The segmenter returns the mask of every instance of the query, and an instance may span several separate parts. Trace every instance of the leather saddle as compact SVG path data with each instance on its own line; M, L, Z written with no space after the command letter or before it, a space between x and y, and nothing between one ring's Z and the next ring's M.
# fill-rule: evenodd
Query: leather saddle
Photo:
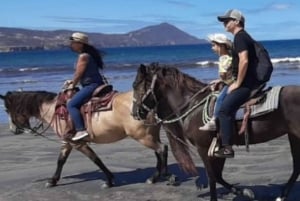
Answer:
M112 103L115 96L118 92L114 90L113 91L113 86L111 85L104 84L95 89L91 98L82 106L80 110L85 122L87 128L90 126L92 113L94 112L107 111L112 110ZM67 105L68 100L72 98L72 96L80 89L77 87L74 88L65 90L58 95L58 98L55 111L55 116L56 120L63 119L69 122L69 127L73 129L72 121L70 121L69 113L68 113L66 105ZM72 130L68 133L73 132Z

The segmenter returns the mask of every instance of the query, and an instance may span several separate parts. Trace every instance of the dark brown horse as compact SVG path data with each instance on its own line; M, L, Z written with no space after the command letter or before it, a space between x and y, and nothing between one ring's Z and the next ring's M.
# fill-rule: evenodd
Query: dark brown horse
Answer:
M157 64L152 64L148 66L141 65L133 84L134 92L133 115L138 119L146 119L149 112L155 113L158 121L162 123L167 132L173 154L184 170L195 173L195 166L189 154L188 147L184 140L188 139L193 146L195 146L204 163L208 175L210 191L210 201L217 201L216 183L220 184L234 193L254 197L254 193L250 189L243 190L233 186L225 181L222 176L225 159L212 157L209 157L207 153L212 140L216 133L204 131L200 131L198 128L203 125L202 117L204 106L203 101L211 92L207 84L201 82L186 74L182 73L177 69L165 66L162 67ZM287 134L291 148L291 152L293 159L293 170L292 175L283 189L281 195L275 201L286 200L290 191L297 179L300 172L300 126L299 122L300 110L300 86L286 86L282 88L279 99L280 104L278 109L268 114L251 119L249 127L251 131L250 140L250 144L262 143ZM233 140L235 145L245 145L244 137L236 134ZM239 121L237 126L241 127L241 121Z
M100 144L116 142L125 138L130 137L141 143L146 147L154 150L157 159L156 172L146 181L149 183L154 183L161 177L167 176L167 146L161 143L160 138L160 126L145 126L142 121L135 120L130 114L133 95L131 91L117 94L113 101L112 106L113 109L92 115L91 124L94 137L88 141L75 142L71 140L65 139L61 147L60 154L58 158L56 170L54 174L46 184L48 187L55 186L59 180L61 176L62 169L73 147L91 159L104 173L107 179L103 187L110 187L114 185L114 176L87 143L91 142ZM0 94L0 98L4 100L5 109L9 116L10 120L10 128L27 129L31 129L29 120L33 117L37 118L39 121L48 123L58 135L62 136L68 132L68 126L66 118L54 119L57 100L57 94L45 91L26 91L22 92L8 92L5 96Z

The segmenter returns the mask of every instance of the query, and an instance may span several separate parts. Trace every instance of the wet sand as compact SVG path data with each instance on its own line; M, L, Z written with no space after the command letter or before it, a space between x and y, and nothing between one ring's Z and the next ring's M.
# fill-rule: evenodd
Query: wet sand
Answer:
M207 180L201 159L195 154L194 158L198 168L200 177L192 177L183 173L177 165L171 152L169 150L169 171L177 175L181 183L177 186L170 186L167 181L161 181L155 184L145 184L146 180L154 171L156 161L153 151L144 147L137 142L129 138L112 144L98 145L94 144L90 145L110 170L115 174L116 186L109 189L100 189L104 181L104 176L90 160L74 149L64 168L61 179L56 187L50 188L45 188L46 180L54 174L61 141L50 131L45 134L56 141L55 142L30 134L14 135L9 132L7 124L0 124L0 201L51 201L55 200L90 201L187 201L204 201L209 200L209 188L197 189L196 183L207 187ZM250 153L246 152L244 147L235 147L236 153L235 158L227 160L223 174L227 181L253 190L256 196L255 200L264 201L274 200L280 193L281 186L288 180L292 170L292 162L287 137L285 136L263 144L250 146ZM236 196L217 184L219 201L242 201L250 199L240 196ZM298 181L291 193L288 201L300 201L300 182ZM168 145L165 135L162 131L162 141Z

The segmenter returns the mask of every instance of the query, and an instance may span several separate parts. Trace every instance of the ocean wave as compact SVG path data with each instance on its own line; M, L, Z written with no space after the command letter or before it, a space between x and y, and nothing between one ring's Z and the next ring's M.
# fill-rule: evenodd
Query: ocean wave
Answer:
M273 58L271 59L272 63L276 64L277 63L300 63L300 57L285 57L281 58Z
M218 62L216 61L210 61L206 60L208 61L200 61L195 63L196 65L203 66L214 66L218 64Z
M33 68L21 68L18 70L22 72L25 71L37 71L41 69L39 67L35 67Z

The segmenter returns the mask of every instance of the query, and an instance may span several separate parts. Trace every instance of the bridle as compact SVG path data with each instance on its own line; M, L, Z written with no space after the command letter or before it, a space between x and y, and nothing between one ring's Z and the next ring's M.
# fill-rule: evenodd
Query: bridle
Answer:
M152 112L157 106L158 104L158 100L154 92L154 89L157 78L157 74L154 74L152 79L150 87L142 97L141 100L141 104L137 104L139 106L138 108L138 112L141 109L142 109L148 112ZM150 105L149 107L146 102L147 99L149 98L152 97L152 99L154 102L154 106L152 109ZM141 113L137 112L137 116L139 119L143 119L140 116L140 114ZM136 98L134 97L133 96L133 101L136 105L137 102Z
M155 93L154 92L154 87L157 80L157 74L154 74L151 83L150 87L142 97L141 100L141 104L138 105L137 111L141 110L142 109L148 112L152 112L154 115L156 122L153 124L156 125L161 123L168 124L173 123L178 121L189 115L190 113L200 106L207 103L210 99L210 95L205 96L199 103L197 103L190 108L186 111L179 115L174 112L176 111L173 111L168 115L162 119L158 117L156 109L158 104L159 103ZM177 111L180 111L187 107L191 101L195 99L198 95L205 92L210 86L211 85L207 85L196 93L184 104L179 107ZM154 107L151 108L151 106L147 105L146 100L151 96L153 101L154 99ZM139 112L137 112L138 119L142 119L140 116ZM172 119L168 119L173 116L177 116L176 117ZM133 102L135 103L137 102L135 98L134 98Z

